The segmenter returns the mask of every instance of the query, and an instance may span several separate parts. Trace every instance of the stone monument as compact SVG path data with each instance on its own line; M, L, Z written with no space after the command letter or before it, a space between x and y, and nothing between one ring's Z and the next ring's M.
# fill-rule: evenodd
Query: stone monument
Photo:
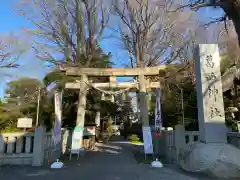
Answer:
M218 46L214 44L201 44L196 50L195 61L196 59L196 83L197 93L198 113L198 117L200 136L200 141L206 143L227 143L227 129L225 125L225 114L224 109L222 88L220 68L220 58L218 50Z
M227 143L227 129L225 123L225 113L224 108L222 86L220 68L220 58L217 44L201 44L196 49L195 59L196 61L196 83L198 107L198 117L200 137L200 142L190 145L181 152L179 158L179 163L183 169L192 172L202 172L215 177L224 178L236 178L240 177L240 150L228 144Z

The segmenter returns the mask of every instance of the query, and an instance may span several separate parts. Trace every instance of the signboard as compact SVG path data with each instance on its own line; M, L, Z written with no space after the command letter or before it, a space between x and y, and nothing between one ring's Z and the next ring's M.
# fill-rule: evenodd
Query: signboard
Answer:
M240 122L239 121L237 122L238 132L240 132Z
M49 92L55 88L56 88L57 85L53 82L51 83L47 86L47 91Z
M54 96L55 106L55 119L53 132L53 136L55 144L57 144L61 142L61 123L62 109L61 111L62 103L62 92L55 92Z
M155 114L155 126L156 134L157 132L160 136L162 126L162 122L161 111L161 101L160 103L161 96L161 92L160 88L157 88L156 91L156 99Z
M18 118L17 127L20 128L32 128L32 118Z
M78 154L80 150L80 148L83 146L81 146L84 128L79 126L75 127L75 128L73 132L72 139L71 153L74 154Z
M144 146L144 150L145 154L153 154L153 150L152 139L151 130L150 126L146 126L144 127L143 128L143 136Z
M96 132L96 127L94 126L87 126L89 127L85 127L84 130L84 136L95 136Z

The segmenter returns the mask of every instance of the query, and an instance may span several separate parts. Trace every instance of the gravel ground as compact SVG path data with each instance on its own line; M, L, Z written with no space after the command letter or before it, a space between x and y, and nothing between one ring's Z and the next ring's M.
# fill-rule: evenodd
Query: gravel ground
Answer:
M159 169L152 168L148 165L141 164L137 164L132 154L133 145L132 145L120 139L114 141L107 144L97 144L98 149L94 152L88 152L83 158L82 156L78 162L74 156L71 161L64 161L65 166L61 169L50 169L49 167L45 167L17 166L4 166L0 168L0 179L7 180L69 180L67 179L76 180L143 180L211 180L207 178L199 175L186 173L180 170L175 166L171 165L167 165L163 168Z

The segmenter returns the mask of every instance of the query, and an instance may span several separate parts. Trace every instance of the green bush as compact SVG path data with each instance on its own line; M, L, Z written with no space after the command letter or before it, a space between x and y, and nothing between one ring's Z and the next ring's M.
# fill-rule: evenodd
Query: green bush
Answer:
M139 142L140 138L135 134L134 134L128 137L128 139L129 141L134 142Z
M112 119L109 119L107 123L107 130L108 136L108 140L113 136L113 132L112 123L113 123Z
M2 133L6 133L19 132L23 132L23 129L21 129L14 127L8 127L4 128L1 132Z

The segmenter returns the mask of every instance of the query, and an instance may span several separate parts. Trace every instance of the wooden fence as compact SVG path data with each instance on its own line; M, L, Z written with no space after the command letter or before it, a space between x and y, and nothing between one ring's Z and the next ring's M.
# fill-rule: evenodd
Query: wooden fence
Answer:
M73 130L68 129L64 129L62 132L62 153L65 154L69 154L71 147L72 138ZM95 136L92 136L88 134L84 133L84 138L82 142L82 147L89 150L93 150L95 146Z
M47 132L44 137L44 164L48 164L52 162L58 158L57 156L59 156L59 151L58 153L53 139L53 137L52 132Z

